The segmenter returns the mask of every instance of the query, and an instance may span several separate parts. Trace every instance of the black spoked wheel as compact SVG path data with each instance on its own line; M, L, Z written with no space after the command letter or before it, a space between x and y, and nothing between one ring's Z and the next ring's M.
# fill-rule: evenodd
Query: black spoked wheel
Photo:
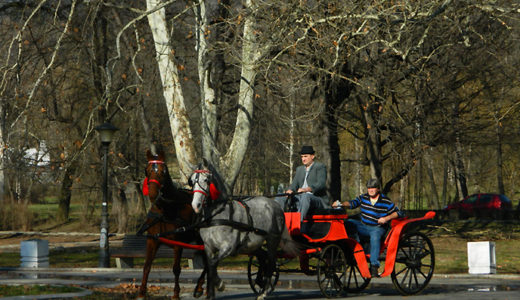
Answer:
M317 274L319 287L323 295L328 298L338 297L345 295L347 291L345 287L347 275L347 263L344 252L341 247L335 244L327 245L322 251L317 266Z
M256 255L252 255L254 256L250 256L248 264L248 281L251 288L256 295L262 294L266 287L266 279L264 272L265 268ZM267 294L270 294L274 289L278 281L279 277L279 269L277 265L273 273L271 279L271 284L267 288Z
M355 259L354 255L351 250L349 253L346 253L347 261L347 265L346 280L345 287L348 292L357 293L361 292L363 290L367 287L371 280L371 278L364 278L361 274L356 260Z
M431 241L425 234L418 232L413 232L405 235L400 239L395 264L394 269L391 275L392 281L396 289L403 295L410 295L417 294L424 290L433 276L435 261L434 249Z

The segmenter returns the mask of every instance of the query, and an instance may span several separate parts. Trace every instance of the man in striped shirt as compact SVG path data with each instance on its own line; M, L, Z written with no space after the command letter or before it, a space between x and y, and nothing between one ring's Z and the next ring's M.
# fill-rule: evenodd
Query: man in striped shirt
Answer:
M378 277L380 246L382 237L387 231L385 224L389 224L391 220L400 216L399 208L385 195L380 193L380 184L378 179L368 179L367 186L367 193L359 196L356 199L343 202L336 201L333 205L335 207L343 206L352 209L361 207L361 220L351 219L347 219L345 225L350 231L353 230L353 237L359 241L359 236L365 236L370 238L370 271L372 277Z

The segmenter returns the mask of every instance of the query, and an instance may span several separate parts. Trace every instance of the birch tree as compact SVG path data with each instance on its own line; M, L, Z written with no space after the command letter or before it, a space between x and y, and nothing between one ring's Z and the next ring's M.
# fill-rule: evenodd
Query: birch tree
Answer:
M219 92L216 88L217 79L213 78L211 66L216 68L219 58L211 59L208 42L215 39L207 39L210 21L219 17L219 1L198 1L193 8L196 12L197 20L196 26L198 67L202 113L202 155L211 162L219 171L226 182L228 189L232 190L246 153L252 124L255 79L258 60L261 56L260 48L256 40L255 27L255 1L243 1L243 7L240 14L243 20L241 52L239 64L241 70L237 106L236 119L232 138L224 153L218 152L217 96ZM171 45L171 37L168 32L164 6L169 3L152 0L147 0L147 10L155 12L148 14L148 21L152 31L157 54L157 60L164 88L164 96L168 109L172 135L174 139L177 156L183 175L188 176L196 162L195 142L190 130L190 124L186 111L186 100L182 93L181 84L177 71L177 65L173 57L174 50Z
M163 87L163 95L167 110L168 117L170 124L171 132L175 147L177 158L179 162L181 176L181 180L186 182L192 171L194 166L197 162L196 157L195 142L191 131L183 93L177 69L178 65L175 61L174 56L175 51L171 44L171 38L166 19L165 6L173 1L164 2L157 0L146 0L147 10L152 12L148 14L148 22L152 32L153 36L156 54L156 59Z

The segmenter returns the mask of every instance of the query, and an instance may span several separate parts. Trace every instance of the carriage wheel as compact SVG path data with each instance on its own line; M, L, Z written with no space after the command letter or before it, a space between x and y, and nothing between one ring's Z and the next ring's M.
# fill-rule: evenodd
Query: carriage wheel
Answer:
M403 295L411 295L419 293L426 288L433 275L435 260L433 244L427 236L419 232L413 232L405 235L400 239L398 247L394 269L391 275L392 281L396 289Z
M344 252L341 247L335 244L330 244L322 250L317 266L317 274L319 287L323 295L328 298L337 297L341 296L347 292L346 287L345 287L347 275L347 263Z
M248 281L251 288L256 295L262 294L265 289L266 278L264 277L264 273L259 271L265 266L260 266L260 262L256 255L252 255L254 256L250 256L248 264ZM279 277L279 269L277 264L276 268L273 273L271 279L271 284L268 288L267 294L270 294L274 289L278 281Z
M356 293L360 292L366 288L370 282L372 278L364 278L361 274L356 260L351 250L350 252L347 253L347 271L346 276L347 276L346 280L345 287L348 292Z

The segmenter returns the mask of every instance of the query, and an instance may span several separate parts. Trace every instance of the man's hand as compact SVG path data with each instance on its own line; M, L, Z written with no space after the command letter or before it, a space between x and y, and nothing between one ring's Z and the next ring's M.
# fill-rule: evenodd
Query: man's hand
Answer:
M333 208L340 207L345 207L349 208L350 206L350 202L346 201L342 203L341 204L340 200L336 200L332 205Z
M382 217L378 219L378 224L381 224L382 225L388 222L388 221L386 217Z
M309 187L305 187L307 188L299 188L298 191L300 193L312 192L312 189Z
M288 191L287 189L285 193L287 194L291 194L294 192L290 189L288 189Z
M384 217L379 218L378 220L378 224L385 224L390 221L398 217L398 213L397 212L393 212L393 213Z

